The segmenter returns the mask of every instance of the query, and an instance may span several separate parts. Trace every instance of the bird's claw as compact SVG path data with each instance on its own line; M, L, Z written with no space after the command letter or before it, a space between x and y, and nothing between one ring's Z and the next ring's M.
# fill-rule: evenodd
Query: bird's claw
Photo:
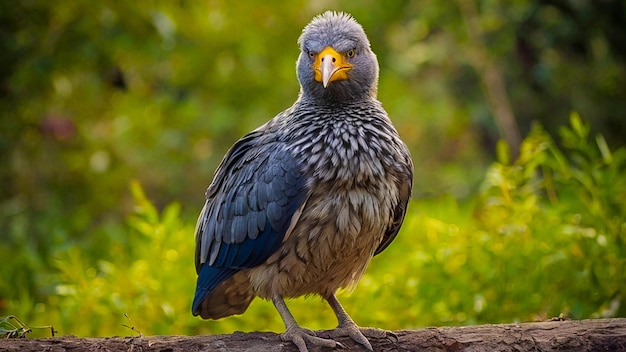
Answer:
M360 344L369 351L373 350L369 339L378 339L376 340L386 339L395 344L398 342L398 336L392 331L369 327L359 327L355 325L346 324L333 330L318 332L317 336L329 339L341 337L349 337L355 342Z
M398 342L399 338L397 334L393 331L380 329L371 327L361 327L360 329L361 333L367 337L377 339L387 339L393 342Z
M370 327L360 327L359 329L362 334L368 338L369 341L373 339L378 341L376 342L383 344L387 343L391 343L392 345L397 347L399 340L398 335L393 331L376 328Z
M354 324L346 324L328 332L328 333L331 338L344 337L350 337L352 340L361 345L369 351L374 351L371 344L365 335L368 335L372 337L377 338L386 337L386 331L378 329L372 328L360 328Z
M307 342L320 347L335 348L345 348L345 346L339 342L329 339L323 338L316 336L315 332L305 329L299 327L295 327L289 329L280 335L281 340L285 342L291 342L295 344L298 348L299 352L308 352L308 349L306 345Z

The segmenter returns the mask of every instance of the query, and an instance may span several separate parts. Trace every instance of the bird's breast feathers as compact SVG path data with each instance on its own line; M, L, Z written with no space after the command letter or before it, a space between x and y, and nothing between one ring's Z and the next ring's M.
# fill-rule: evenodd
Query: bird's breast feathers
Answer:
M250 276L255 289L261 297L270 297L276 288L284 296L297 296L313 292L328 294L339 288L355 284L396 220L398 208L404 209L407 199L403 199L403 184L411 182L405 179L410 176L410 155L387 118L377 119L362 123L356 119L344 116L340 119L302 123L302 130L292 128L298 124L290 124L288 149L299 162L300 171L306 181L308 195L298 214L297 222L293 223L288 234L278 251L271 256L264 265L251 269Z

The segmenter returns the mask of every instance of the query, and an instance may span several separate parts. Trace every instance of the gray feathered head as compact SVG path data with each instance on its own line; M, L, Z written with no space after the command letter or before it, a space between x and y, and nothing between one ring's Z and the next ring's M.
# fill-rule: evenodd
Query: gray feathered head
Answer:
M338 102L359 100L365 98L376 97L378 77L378 64L375 54L371 51L369 41L362 27L348 14L329 11L315 17L304 29L298 41L301 51L297 64L297 73L302 89L302 97L331 102Z

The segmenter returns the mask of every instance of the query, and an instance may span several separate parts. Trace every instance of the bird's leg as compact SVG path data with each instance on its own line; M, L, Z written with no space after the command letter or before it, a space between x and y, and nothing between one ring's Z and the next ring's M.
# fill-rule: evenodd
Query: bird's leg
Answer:
M318 338L313 331L300 327L286 305L283 298L279 295L275 294L272 298L272 302L281 316L286 327L286 331L280 335L282 341L289 341L295 344L298 348L300 352L309 352L306 346L306 342L309 342L317 346L332 348L339 347L343 348L343 345L331 339Z
M380 338L385 337L387 333L386 331L374 328L359 328L347 313L333 293L328 297L325 298L333 310L338 320L338 327L330 332L331 337L336 337L347 336L356 342L364 346L368 351L373 351L371 344L365 336L364 333L374 337L378 337Z

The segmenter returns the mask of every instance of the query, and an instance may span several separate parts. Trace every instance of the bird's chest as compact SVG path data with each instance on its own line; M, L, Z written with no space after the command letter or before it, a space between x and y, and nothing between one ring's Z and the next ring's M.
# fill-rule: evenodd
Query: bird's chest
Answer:
M327 296L340 288L354 285L364 272L376 249L381 243L385 230L389 225L392 211L384 187L377 186L367 189L356 187L340 190L336 187L319 185L308 199L290 234L285 240L278 251L270 258L259 272L256 280L262 296L271 296L274 290L282 295L295 297L306 294L317 293Z
M364 187L380 182L389 166L389 151L395 147L379 126L373 124L351 123L347 121L316 128L312 127L301 139L294 143L293 153L301 160L301 168L308 180L311 187L328 187L341 186L341 191L360 187Z
M328 295L340 288L356 284L382 240L393 219L393 205L398 196L398 191L393 181L392 160L389 156L393 148L388 139L373 125L359 125L346 123L322 128L308 127L307 136L291 144L293 153L301 162L301 171L307 180L308 197L301 211L294 219L291 229L279 249L260 268L250 270L251 280L259 296L268 298L275 293L290 297L313 293Z

